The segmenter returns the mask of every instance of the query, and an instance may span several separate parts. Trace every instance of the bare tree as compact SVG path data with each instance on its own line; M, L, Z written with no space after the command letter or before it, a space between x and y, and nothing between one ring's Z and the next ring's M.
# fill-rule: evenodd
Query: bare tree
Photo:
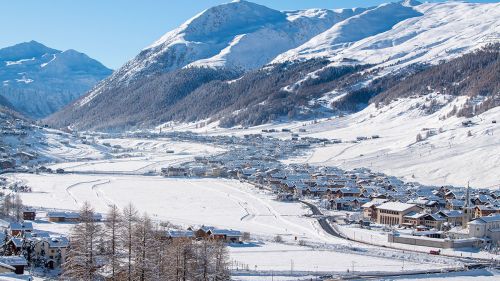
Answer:
M223 242L219 241L215 241L215 255L214 257L216 265L215 268L215 277L213 280L219 281L230 280L229 263L228 261L229 257L228 252L226 246Z
M120 211L116 205L111 205L106 217L105 228L106 226L106 232L105 236L107 241L107 253L109 265L111 269L111 273L110 280L117 280L116 276L120 267L119 258L119 238L120 228L122 221L122 217Z
M12 206L13 210L13 215L16 220L19 221L22 219L23 209L24 208L23 205L22 201L19 195L20 194L16 194L14 198Z
M80 211L80 223L74 226L71 232L70 247L67 260L63 265L63 277L70 279L90 281L97 279L97 271L100 265L98 262L100 258L100 253L98 247L98 242L102 234L102 227L95 220L95 212L88 202L85 202Z
M126 259L126 265L125 263L126 270L125 275L127 280L132 281L133 279L132 272L133 274L133 260L132 262L133 255L134 233L134 226L137 221L138 217L138 213L135 207L130 202L123 210L123 217L121 231L121 238L120 236L121 243L125 251Z
M11 196L10 194L6 194L3 201L2 211L2 215L5 217L10 217L12 209L12 203Z
M153 271L151 259L150 247L152 246L154 238L153 233L153 226L150 217L145 213L141 218L137 220L134 229L134 242L132 245L134 261L134 280L146 281L147 280L152 280L152 275Z

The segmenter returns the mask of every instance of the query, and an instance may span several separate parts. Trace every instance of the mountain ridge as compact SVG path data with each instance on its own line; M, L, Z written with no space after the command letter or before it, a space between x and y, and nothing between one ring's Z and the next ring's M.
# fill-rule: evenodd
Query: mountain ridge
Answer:
M0 96L8 100L15 110L31 118L43 118L60 109L89 90L96 83L110 74L111 70L107 68L100 63L84 54L71 49L63 51L50 48L36 41L31 41L0 49Z
M80 128L139 128L155 126L168 121L192 122L207 119L213 122L220 121L226 125L237 124L253 125L285 118L299 118L339 114L330 104L329 97L342 101L341 94L353 99L347 108L359 110L375 95L382 92L383 88L373 91L367 87L379 78L402 79L424 69L456 58L481 48L491 41L496 43L496 28L487 28L500 13L500 4L436 3L422 3L415 1L405 1L360 9L326 10L316 9L282 12L244 1L238 1L214 7L202 12L156 41L107 79L101 82L85 96L47 119L49 123ZM237 28L227 31L227 25L231 17L243 22L249 12L249 22L258 26L245 26L246 34ZM338 77L333 73L342 73L344 67L360 66L356 73ZM245 121L242 113L252 109L260 115ZM117 104L132 111L119 112L106 105ZM243 83L268 84L268 89L260 89L261 94L254 93L259 86ZM290 38L299 38L292 45L279 45L280 40L289 41ZM189 41L188 29L193 30L193 38L206 41ZM197 98L199 113L189 108ZM233 100L237 97L250 102L245 106ZM301 50L308 50L304 56L294 56ZM294 110L290 100L301 102ZM224 17L229 11L235 12L228 18ZM294 73L289 69L297 69L300 73ZM470 39L458 40L467 35ZM354 104L357 100L363 100L358 105ZM280 110L271 109L282 106ZM368 95L361 91L370 91Z

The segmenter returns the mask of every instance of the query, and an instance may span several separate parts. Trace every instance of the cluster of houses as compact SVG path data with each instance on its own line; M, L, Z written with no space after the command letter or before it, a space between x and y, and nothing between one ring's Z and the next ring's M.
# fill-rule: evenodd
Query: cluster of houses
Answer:
M215 144L226 147L232 148L225 153L214 156L207 157L203 156L195 157L195 161L174 166L164 167L161 172L164 176L173 177L213 177L236 178L244 179L250 176L255 175L257 170L279 169L283 165L277 160L283 158L301 154L304 148L308 147L313 143L320 142L320 139L311 139L295 141L277 139L269 137L265 137L259 134L246 135L242 138L231 136L203 136L186 133L177 133L174 135L168 135L175 140L185 140Z
M9 271L18 274L24 274L25 268L29 265L39 268L46 268L47 270L58 269L65 262L69 248L69 240L66 236L53 234L48 232L34 229L31 221L36 220L36 211L29 209L23 211L23 221L12 221L0 220L0 227L1 231L0 238L0 250L2 254L0 257L0 264L8 265L11 270ZM9 272L8 268L4 268L3 272Z
M432 200L426 197L421 197L404 202L396 202L385 199L375 199L363 205L363 217L367 220L386 225L411 228L416 230L415 234L432 238L455 238L459 239L470 238L480 239L480 244L499 245L500 239L500 222L499 191L479 190L472 191L469 187L465 192L442 187L433 192Z
M282 140L259 134L246 135L242 138L227 136L203 136L186 133L178 133L173 137L179 139L213 143L231 148L227 153L208 157L196 157L195 161L177 166L166 167L162 169L163 175L168 177L185 176L210 177L223 177L237 179L251 183L261 188L266 188L275 192L279 200L292 200L305 197L312 197L320 199L322 206L329 209L362 213L364 225L372 223L390 226L404 227L414 229L416 233L430 237L441 238L447 235L452 236L453 229L466 228L471 229L471 224L480 223L487 217L485 224L496 225L500 211L500 190L480 189L468 189L461 187L445 186L439 187L427 186L412 182L404 182L400 179L364 168L359 168L348 171L333 167L322 167L292 164L286 165L278 160L301 155L304 149L316 144L320 144L325 140L310 138L303 138L295 140ZM487 232L469 231L472 236L488 239L495 244L499 241L495 229L488 226Z
M39 268L44 268L48 270L59 269L66 260L70 245L70 241L68 237L61 235L57 235L44 231L33 229L33 222L37 217L37 211L28 208L22 211L22 221L14 221L0 220L0 273L11 272L18 274L24 274L26 266L31 266ZM223 229L207 226L191 227L186 230L170 230L164 231L164 238L169 240L186 239L191 239L196 240L207 239L221 241L225 243L242 243L243 233L237 230L227 229ZM54 211L45 213L47 221L55 223L77 223L81 220L79 213L63 211ZM102 214L95 214L95 221L103 221Z
M0 111L0 173L7 172L13 172L17 171L24 172L34 172L36 171L32 168L40 162L46 160L37 153L35 146L44 145L49 145L36 132L44 129L44 128L26 120L12 117L8 115L3 115Z
M25 164L37 158L37 154L32 149L30 143L25 142L29 132L34 129L34 125L24 120L0 113L0 172L5 171L12 171L17 167Z
M243 235L241 231L229 229L219 229L214 227L208 226L202 226L198 228L191 227L186 230L169 230L165 232L165 238L173 240L180 239L198 239L196 240L205 239L209 239L221 241L227 243L241 243Z

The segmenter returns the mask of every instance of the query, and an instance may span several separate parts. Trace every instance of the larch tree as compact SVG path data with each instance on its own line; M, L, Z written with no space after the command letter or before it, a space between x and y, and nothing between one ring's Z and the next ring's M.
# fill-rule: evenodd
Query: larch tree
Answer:
M5 217L10 217L12 209L12 198L10 194L6 194L4 198L2 208L2 215Z
M80 213L80 222L72 228L70 239L70 248L67 260L63 265L63 278L73 280L93 281L98 279L97 271L101 265L101 254L98 246L99 241L102 237L102 226L96 222L94 210L88 202L85 202L81 208Z
M156 269L153 267L154 263L152 258L155 256L151 253L157 249L152 248L154 241L153 225L150 218L146 213L140 218L138 219L135 225L134 230L133 257L134 257L134 280L143 281L152 280L153 273Z
M106 254L109 265L111 272L110 280L113 281L118 280L117 277L118 272L120 269L120 245L119 240L120 228L122 225L122 215L119 209L116 205L111 205L106 216L105 225L106 250Z
M130 202L123 210L123 219L122 217L120 240L125 253L125 276L128 281L132 281L133 279L133 246L135 242L134 231L134 226L137 221L138 217L138 212L134 206Z

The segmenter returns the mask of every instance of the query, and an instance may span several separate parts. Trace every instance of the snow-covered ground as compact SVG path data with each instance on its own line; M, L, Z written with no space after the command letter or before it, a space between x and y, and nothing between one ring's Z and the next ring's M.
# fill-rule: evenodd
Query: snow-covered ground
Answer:
M426 255L412 255L398 251L388 250L352 243L342 239L330 236L321 229L314 218L307 217L309 210L299 203L288 203L275 201L270 193L238 181L219 179L176 179L148 176L52 174L47 175L25 174L12 174L8 176L26 182L34 192L21 194L23 202L27 205L42 209L57 209L78 210L84 201L89 201L98 212L105 213L110 203L122 207L131 202L142 212L146 212L157 220L169 221L182 226L207 225L250 232L254 243L230 246L231 262L253 269L265 270L288 271L292 262L294 270L311 271L345 272L353 266L359 271L399 271L404 261L406 270L456 266L461 264L451 259ZM68 232L72 225L36 221L35 228L56 232ZM286 244L277 244L272 242L277 235L281 236Z
M217 179L196 179L114 175L76 175L70 174L56 175L16 174L11 176L25 182L32 187L33 192L20 194L24 203L35 207L78 210L84 201L90 201L97 211L105 213L111 203L122 207L131 202L140 210L149 214L160 220L166 220L173 223L187 226L192 225L213 225L218 227L231 228L266 236L271 238L278 234L290 239L295 236L323 241L330 241L341 242L327 236L314 227L315 220L303 217L309 211L300 204L292 204L275 201L265 191L257 192L252 186L236 181Z
M454 117L445 118L452 110L455 105L459 108L465 103L466 97L452 97L440 95L425 96L399 99L388 105L376 108L374 104L357 113L343 117L315 120L318 122L293 122L269 124L248 128L233 128L229 129L219 128L215 123L196 131L195 124L176 124L176 130L191 130L200 134L241 136L245 134L260 133L264 129L276 129L280 132L269 135L285 139L291 137L289 132L281 132L281 128L287 128L302 136L333 139L341 139L342 143L316 147L309 151L309 155L285 161L287 163L306 163L314 165L335 166L347 169L365 167L394 176L402 177L406 180L425 184L466 186L469 180L471 186L497 188L500 183L500 117L500 108L494 108L471 119L475 125L466 128L461 123L469 119ZM444 105L434 113L428 114L422 105L430 106L432 100ZM423 141L416 143L417 134L422 135ZM356 137L367 137L367 140L356 141ZM299 129L307 130L303 134ZM379 138L371 139L376 134Z
M407 260L396 258L382 258L359 254L347 253L342 253L326 248L311 248L302 246L279 244L269 242L262 246L250 247L230 247L231 258L238 261L244 261L250 270L298 271L321 272L345 272L354 268L355 271L387 271L391 272L405 270L433 269L444 266L441 264L436 264L431 261L416 261L410 262Z
M202 155L207 156L225 151L221 147L189 142L179 142L166 139L157 139L153 140L143 139L121 139L107 139L99 140L100 143L107 143L112 146L118 145L129 152L121 153L130 155L131 157L89 161L84 161L64 162L49 166L54 169L61 168L71 172L114 172L118 173L123 172L128 172L145 173L151 171L159 172L162 167L178 164L185 162L192 161L195 156ZM171 153L166 152L171 149Z
M412 276L398 277L384 278L379 280L383 280L390 281L388 280L409 281L418 281L422 280L431 281L495 281L499 279L500 271L493 269L479 269L466 272L447 273L441 274L430 274L426 276Z
M325 138L341 138L345 143L319 147L313 150L308 158L296 159L290 162L299 162L317 165L334 165L346 168L366 167L392 175L403 177L407 180L426 184L441 185L451 184L464 187L469 180L472 187L493 187L500 184L500 151L499 124L491 122L500 120L500 108L495 108L472 119L477 125L466 127L461 124L466 118L450 117L442 120L452 109L454 105L459 105L465 101L463 97L458 98L429 116L416 106L428 103L427 99L440 99L444 97L433 97L428 96L412 99L401 99L379 109L372 105L360 112L347 117L318 124L312 127L309 136ZM359 136L370 138L377 134L380 138L352 143L345 141L353 141ZM418 133L425 139L416 143Z

